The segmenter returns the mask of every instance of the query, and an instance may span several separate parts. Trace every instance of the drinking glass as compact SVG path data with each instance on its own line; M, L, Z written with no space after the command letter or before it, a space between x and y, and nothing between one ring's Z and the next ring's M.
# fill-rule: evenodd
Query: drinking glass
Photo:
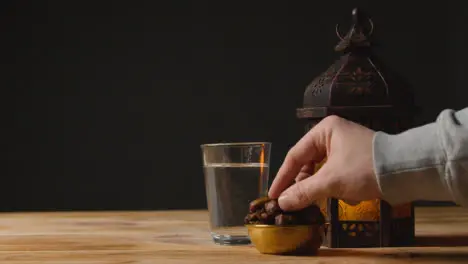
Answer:
M250 241L246 227L244 225L244 218L248 212L249 203L254 200L262 196L266 196L268 189L270 155L271 143L267 142L247 142L243 143L227 143L207 144L201 145L203 161L206 193L209 215L211 236L216 244L230 245L249 244Z

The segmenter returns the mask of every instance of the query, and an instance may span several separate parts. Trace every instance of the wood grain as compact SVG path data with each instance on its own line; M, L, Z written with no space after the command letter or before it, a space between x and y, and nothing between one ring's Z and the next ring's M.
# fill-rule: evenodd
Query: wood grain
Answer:
M138 263L161 263L165 264L182 263L290 263L298 264L311 263L388 263L468 263L468 210L456 207L416 208L416 226L419 247L402 248L350 249L335 249L321 248L319 256L311 257L273 256L260 254L251 246L219 246L212 243L208 230L207 213L203 211L113 212L32 213L8 213L0 214L0 262L16 264L53 263L121 264Z

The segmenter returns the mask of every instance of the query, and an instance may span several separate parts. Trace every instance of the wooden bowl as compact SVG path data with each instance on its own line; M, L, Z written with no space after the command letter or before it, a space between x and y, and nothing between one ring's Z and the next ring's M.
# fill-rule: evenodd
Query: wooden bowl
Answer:
M281 226L273 225L254 224L250 225L247 225L249 236L252 243L259 252L265 254L290 255L315 255L320 247L321 246L324 232L323 226L319 225L303 225Z

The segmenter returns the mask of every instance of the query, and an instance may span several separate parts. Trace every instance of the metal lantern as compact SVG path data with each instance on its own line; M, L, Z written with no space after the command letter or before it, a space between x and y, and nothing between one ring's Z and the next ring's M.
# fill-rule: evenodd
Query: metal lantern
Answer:
M297 109L297 117L305 122L306 132L326 116L336 115L358 123L375 130L390 133L396 133L410 128L413 114L412 99L405 82L388 69L385 70L371 51L371 43L370 38L374 30L374 26L370 17L355 9L352 13L353 23L351 28L345 36L341 36L337 25L336 29L337 35L340 40L335 50L344 54L323 73L314 79L306 89L302 108ZM414 211L413 204L405 204L392 207L383 200L364 201L356 205L351 205L342 200L330 198L320 202L321 209L327 218L326 238L323 245L330 247L378 247L399 246L411 244L414 239Z

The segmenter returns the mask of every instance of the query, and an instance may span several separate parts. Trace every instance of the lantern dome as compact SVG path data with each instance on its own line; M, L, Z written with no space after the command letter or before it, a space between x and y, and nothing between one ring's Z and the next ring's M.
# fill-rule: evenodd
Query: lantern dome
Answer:
M356 8L352 12L352 19L353 23L347 34L343 37L339 32L338 24L335 30L340 41L335 47L335 51L343 53L327 70L315 78L306 88L303 100L303 107L297 110L298 118L318 118L333 114L346 113L360 111L369 113L387 111L397 111L396 106L409 106L408 100L412 98L407 92L407 84L398 79L394 73L384 69L378 59L372 53L371 38L374 28L372 20Z

